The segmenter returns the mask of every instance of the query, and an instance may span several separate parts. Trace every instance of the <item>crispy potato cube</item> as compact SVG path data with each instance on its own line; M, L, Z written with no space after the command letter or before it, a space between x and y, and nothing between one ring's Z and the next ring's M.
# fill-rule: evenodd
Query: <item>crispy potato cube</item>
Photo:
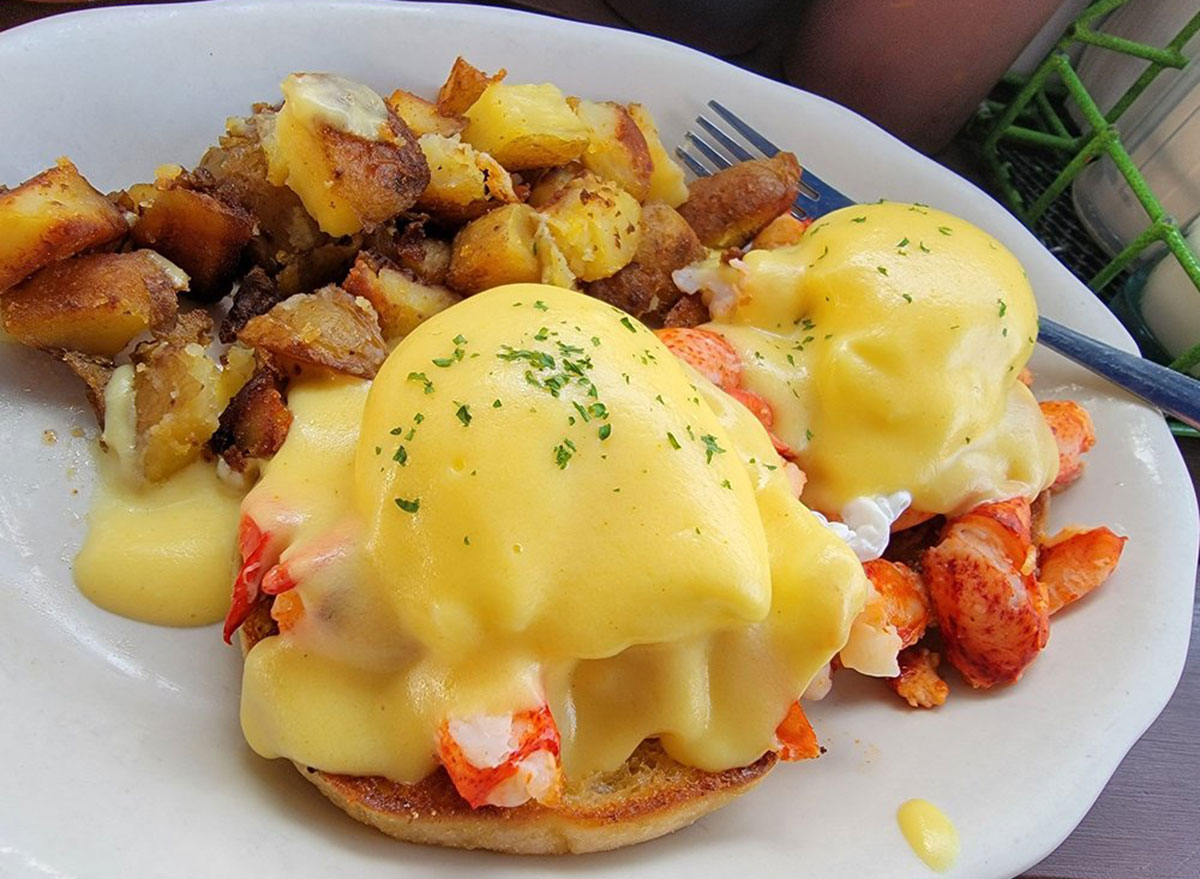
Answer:
M663 317L663 327L694 327L708 322L711 318L708 308L704 304L700 293L681 296Z
M451 245L449 241L429 237L425 234L424 223L412 222L407 225L394 240L394 261L424 283L435 286L444 285L449 268L451 256Z
M776 249L798 243L803 234L811 224L811 220L801 220L794 216L789 211L778 216L759 232L754 238L751 244L751 249Z
M573 290L579 289L576 279L565 256L557 244L544 220L536 231L534 244L541 269L540 279L542 283Z
M84 354L113 356L122 350L133 338L148 329L161 330L171 326L176 318L178 292L187 289L187 277L176 266L152 251L144 250L121 254L89 254L49 265L26 281L0 296L0 313L5 329L20 342L39 348L73 350Z
M688 200L679 207L679 211L693 228L704 245L713 248L741 247L779 215L790 209L799 191L801 169L795 156L788 152L781 152L772 158L745 161L722 170L711 176L697 179L690 184Z
M573 274L583 281L593 281L610 276L625 266L633 259L640 241L641 207L633 196L616 185L590 176L575 179L543 208L541 212L559 248L565 256Z
M661 202L649 202L642 207L640 240L633 261L612 276L593 282L586 292L654 325L660 324L682 294L672 279L672 272L703 258L706 252L693 230L678 212Z
M227 294L242 252L254 233L255 223L253 216L242 207L228 204L213 196L178 185L177 179L171 180L160 179L153 187L138 187L129 192L139 214L130 235L136 244L156 251L183 269L190 277L189 298L204 302L216 301Z
M298 73L288 76L281 85L286 100L261 133L271 183L292 188L324 233L335 236L349 235L384 222L410 208L429 183L429 169L414 135L374 91L360 84L331 74Z
M118 208L90 185L68 159L61 158L54 167L7 191L0 191L0 292L5 290L50 263L117 240L128 231L128 225Z
M588 129L572 111L561 91L552 84L534 84L512 85L494 83L489 85L465 113L468 123L462 134L463 140L494 157L502 165L510 171L553 166L580 158L588 144Z
M235 341L239 332L251 318L268 311L288 296L281 293L275 281L260 267L255 267L243 277L234 293L231 306L220 326L218 335L221 341L228 344Z
M579 162L571 162L563 165L547 169L541 173L530 190L526 203L532 207L539 210L555 198L569 184L573 181L588 174L587 170Z
M110 358L83 354L73 351L62 351L59 355L61 360L85 383L88 401L96 415L98 423L103 427L105 412L105 391L114 371L114 364Z
M377 312L383 336L386 342L392 343L404 337L429 317L460 301L461 297L445 287L425 284L411 277L403 271L363 251L342 286L350 295L367 299Z
M519 201L508 172L492 157L461 141L458 136L446 137L436 134L426 134L418 140L430 170L430 183L417 201L418 208L451 222L462 222L473 219L500 204Z
M626 109L615 102L594 102L571 97L569 102L576 114L589 130L589 143L582 156L583 166L604 179L615 182L641 202L645 200L649 191L653 163L645 137Z
M134 355L134 407L136 422L136 450L144 478L152 483L163 480L198 458L217 427L222 407L218 397L220 370L200 342L177 339L166 339L140 346Z
M664 147L652 116L641 104L629 104L627 110L643 135L647 144L652 164L652 169L646 199L664 202L675 209L689 197L683 169L670 155Z
M329 286L311 294L296 294L276 305L267 313L251 318L238 334L239 340L267 355L281 360L285 366L289 362L322 366L332 370L371 379L382 365L387 353L374 309L365 300L357 299L338 287Z
M445 83L439 89L436 105L439 113L449 117L459 116L467 111L478 99L483 92L490 84L502 81L506 75L506 70L502 68L494 75L489 76L467 62L461 56L457 57Z
M258 360L253 350L240 344L232 344L221 357L221 374L218 390L218 399L223 409L229 402L250 379L258 368Z
M464 226L454 238L449 269L446 278L447 285L457 292L468 294L509 283L538 282L541 276L541 267L535 249L535 236L539 222L538 214L525 204L511 204L494 210Z
M457 115L444 115L439 112L437 105L404 90L396 90L386 101L387 105L409 128L418 137L428 134L436 134L446 137L451 137L462 132L467 120Z
M287 408L282 395L282 381L273 370L264 368L257 370L229 402L220 416L218 428L211 438L211 448L236 472L244 472L248 458L266 459L274 455L283 444L292 423L292 413Z

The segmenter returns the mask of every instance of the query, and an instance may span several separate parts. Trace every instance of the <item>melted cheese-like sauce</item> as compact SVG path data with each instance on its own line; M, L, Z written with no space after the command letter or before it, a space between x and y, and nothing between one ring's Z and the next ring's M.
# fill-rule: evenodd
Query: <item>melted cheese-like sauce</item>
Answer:
M897 811L897 822L907 842L920 859L934 871L943 872L951 868L958 858L960 847L958 832L951 820L937 807L923 799L911 799L902 804Z
M1021 495L1032 497L1053 482L1058 467L1054 441L1028 388L1017 380L1037 338L1037 312L1032 290L1016 258L984 232L960 219L920 205L883 203L846 208L823 217L793 246L771 251L750 251L741 261L690 268L680 279L704 290L715 320L707 327L724 335L740 353L745 367L742 384L769 400L775 416L774 431L793 448L808 478L804 502L833 515L856 498L911 492L913 508L932 513L960 513L982 501Z
M649 331L596 300L556 288L520 284L477 295L424 323L395 350L370 388L359 380L303 378L288 395L295 419L287 440L243 505L243 513L276 536L305 610L297 625L259 642L246 657L241 725L253 750L331 771L417 781L434 768L438 728L445 719L514 712L548 702L562 737L562 761L568 779L619 766L644 738L658 736L674 758L711 771L749 764L775 745L774 732L788 708L842 645L865 596L866 582L854 554L796 500L766 433L748 411L677 362Z
M235 569L236 533L241 495L219 480L214 463L196 461L160 484L141 484L134 474L132 366L118 368L106 392L106 451L99 455L99 481L89 514L87 537L72 567L76 584L85 597L104 609L136 620L170 626L204 626L222 619L228 609L231 578Z

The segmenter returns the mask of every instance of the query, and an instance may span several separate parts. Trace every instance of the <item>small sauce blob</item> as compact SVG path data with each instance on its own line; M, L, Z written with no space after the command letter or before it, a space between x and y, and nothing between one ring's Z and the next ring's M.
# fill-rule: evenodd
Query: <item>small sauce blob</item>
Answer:
M921 860L934 871L945 872L956 862L960 849L958 833L953 823L940 809L923 799L911 799L902 804L897 811L897 821L906 841Z

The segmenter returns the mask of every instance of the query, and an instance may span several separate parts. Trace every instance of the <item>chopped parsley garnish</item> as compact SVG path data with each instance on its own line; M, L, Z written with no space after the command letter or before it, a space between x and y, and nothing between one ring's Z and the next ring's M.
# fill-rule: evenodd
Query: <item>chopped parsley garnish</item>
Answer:
M398 497L394 499L395 504L402 510L409 513L415 513L419 510L420 504L420 498L410 500Z
M1007 305L1004 299L997 299L998 307L998 313L1000 317L1005 317L1007 310Z
M888 274L888 269L880 264L877 268L877 272L885 276L889 275Z
M451 366L456 361L451 357L449 358L434 358L431 362L438 367L445 368Z
M611 435L612 429L611 424L603 424L598 429L598 436L601 441L605 440Z
M548 306L545 302L541 300L536 300L533 307L543 312L548 310Z
M1006 327L1002 328L1002 335L1003 337L1007 337L1008 333L1008 329L1009 328Z
M419 424L423 422L424 418L423 414L418 413L414 416L413 420L415 424Z
M470 546L470 540L469 536L464 536L463 541L465 546Z
M467 343L467 339L463 336L459 334L452 340L455 345L459 346L463 345Z
M671 432L667 432L666 436L669 442L673 449L678 450L682 447L676 438Z
M460 404L455 414L464 427L469 426L473 416L470 413L468 404Z
M564 439L562 444L555 446L554 450L555 462L559 469L565 470L573 454L576 450L574 444L568 439Z
M397 436L403 433L404 429L402 426L398 426L393 428L389 431L390 435Z
M620 323L624 326L631 332L636 332L636 330L628 316L625 316L620 319Z
M534 339L538 341L545 341L548 337L550 332L547 327L542 327L538 332L538 333L534 335Z
M494 408L502 408L502 402L499 398L493 401L492 406Z
M722 487L728 489L732 489L732 485L728 479L724 479L721 483Z
M863 223L867 220L865 216L861 216L852 218L851 222L856 223Z
M902 296L908 303L912 303L913 299L911 295L907 293L903 293Z
M399 445L393 456L393 460L401 466L406 466L408 458L408 454L405 446Z
M431 394L435 391L433 383L424 372L410 372L407 378L410 381L421 383L424 387L424 394Z
M942 234L948 236L952 234L951 228L947 226L939 226L938 231Z
M705 444L706 458L706 462L710 464L714 454L720 454L726 451L719 446L716 437L710 434L701 436L701 441Z
M591 339L591 343L596 347L600 346L601 342L598 336L592 336Z
M908 246L910 242L908 238L904 236L895 246L898 248L902 248Z
M496 355L499 359L510 362L521 360L527 361L539 370L553 368L556 364L553 356L545 352L526 349L514 349L510 346L503 345L500 352Z
M586 408L578 402L572 400L572 404L584 422L590 421L591 417L587 408Z
M806 429L805 434L807 441L811 441L814 435L811 429Z

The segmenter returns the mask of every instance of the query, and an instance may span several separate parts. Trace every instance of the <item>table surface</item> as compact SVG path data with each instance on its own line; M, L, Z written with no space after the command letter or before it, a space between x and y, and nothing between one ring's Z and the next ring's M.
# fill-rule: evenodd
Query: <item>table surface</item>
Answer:
M1200 721L1200 603L1193 612L1192 640L1183 676L1169 705L1127 756L1085 819L1061 847L1021 878L1030 879L1195 879L1200 876ZM601 0L527 0L517 4L561 13L569 17L619 26L623 23ZM0 30L63 10L114 3L31 3L0 1ZM769 46L734 61L769 74L775 72L777 61ZM1181 440L1181 447L1195 488L1200 480L1200 440Z

